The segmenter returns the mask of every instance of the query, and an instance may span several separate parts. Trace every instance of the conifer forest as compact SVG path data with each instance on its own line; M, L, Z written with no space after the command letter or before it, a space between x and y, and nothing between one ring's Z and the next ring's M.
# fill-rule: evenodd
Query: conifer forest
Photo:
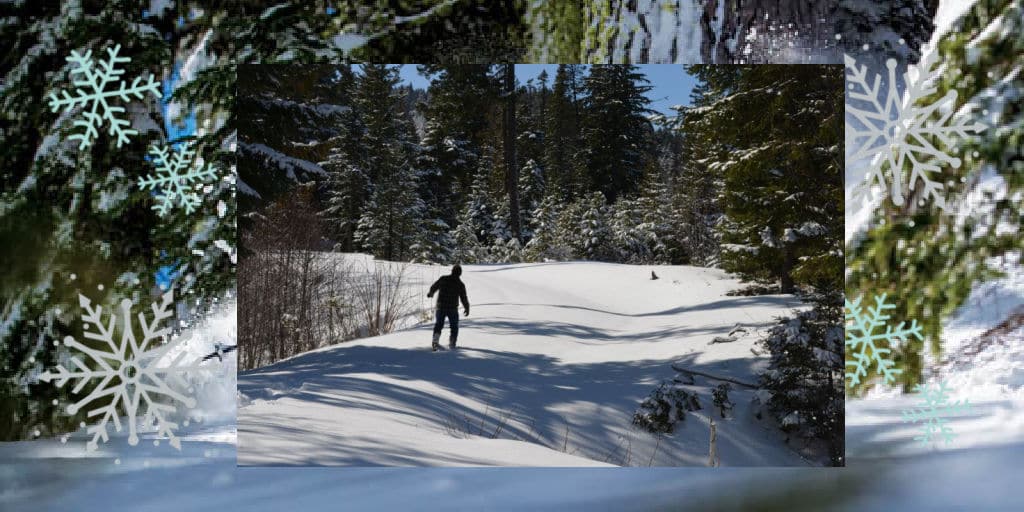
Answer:
M323 249L370 253L385 260L434 263L490 263L583 260L626 263L716 266L789 293L801 286L837 288L841 284L842 110L842 69L828 66L678 66L678 73L697 77L691 104L668 115L651 110L646 94L652 84L637 67L626 65L560 65L551 77L546 71L523 82L511 65L419 65L416 71L431 80L425 90L401 84L397 66L369 64L354 66L242 66L239 77L239 221L243 231L260 223L262 209L297 195L319 214L322 233L309 243Z

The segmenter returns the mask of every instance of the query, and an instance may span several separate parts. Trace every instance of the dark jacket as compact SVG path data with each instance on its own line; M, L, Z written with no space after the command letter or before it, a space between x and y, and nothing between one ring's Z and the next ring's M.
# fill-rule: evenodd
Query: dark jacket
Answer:
M443 275L430 287L429 296L438 291L437 306L436 310L443 311L457 311L459 299L467 312L469 308L469 304L464 283L458 277L451 275Z

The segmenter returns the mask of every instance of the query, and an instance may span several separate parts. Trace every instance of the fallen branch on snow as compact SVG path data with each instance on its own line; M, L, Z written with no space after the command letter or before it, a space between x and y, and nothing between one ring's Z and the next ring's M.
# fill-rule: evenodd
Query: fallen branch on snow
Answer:
M711 379L733 383L745 387L758 390L759 386L727 377L721 377L693 370L686 369L678 367L674 363L670 366L675 370L681 373L691 375L699 375Z

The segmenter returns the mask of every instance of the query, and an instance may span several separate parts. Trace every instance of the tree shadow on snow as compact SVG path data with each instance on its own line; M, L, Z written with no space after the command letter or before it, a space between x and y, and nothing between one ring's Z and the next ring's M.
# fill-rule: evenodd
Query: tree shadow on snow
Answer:
M724 298L719 300L691 305L686 305L660 311L652 312L631 314L574 305L534 303L487 303L477 304L472 307L477 308L491 306L548 307L586 311L622 317L639 318L662 316L669 316L700 311L710 311L722 309L730 310L753 306L780 307L796 308L801 304L799 299L790 295L762 295L760 296L741 296Z
M609 454L622 444L622 427L629 425L634 411L659 383L676 375L666 359L565 364L550 356L465 347L448 354L375 346L343 346L295 357L288 368L278 366L272 371L260 370L239 374L238 391L253 399L287 398L341 408L394 412L425 428L444 433L446 420L466 421L486 437L508 413L500 438L528 441L561 451L567 428L570 448L580 449L579 456L617 463ZM343 411L331 425L311 425L301 417L253 414L242 407L238 414L239 465L246 465L246 436L253 435L300 439L323 450L275 453L273 464L292 465L402 466L423 465L423 460L456 465L479 464L480 460L440 459L432 454L415 454L397 438L386 445L353 432L355 425L347 425ZM679 366L713 374L724 372L724 366L754 368L757 358L742 358L712 363L697 363L698 354L689 354L674 360ZM449 396L406 383L411 380L428 382L448 392ZM470 408L456 402L454 397L468 397L491 409ZM739 431L727 443L757 446L758 440L745 440ZM680 440L706 446L707 438ZM588 411L575 414L565 412L571 404L574 411ZM693 464L679 459L669 464ZM759 460L759 464L772 465L772 460ZM561 327L547 327L554 333Z
M501 336L518 335L571 338L568 340L559 340L588 345L605 345L611 343L631 343L641 341L654 341L683 338L696 335L717 334L726 334L732 326L722 325L695 327L680 327L664 328L643 332L633 332L604 329L588 325L553 321L518 320L510 318L474 318L465 322L465 328L471 328L475 338L485 338L489 335Z

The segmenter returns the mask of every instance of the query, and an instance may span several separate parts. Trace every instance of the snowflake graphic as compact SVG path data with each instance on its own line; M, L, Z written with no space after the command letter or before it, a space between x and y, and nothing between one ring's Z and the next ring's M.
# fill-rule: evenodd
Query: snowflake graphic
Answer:
M871 187L877 185L888 190L895 205L903 205L909 192L919 183L923 186L923 197L931 199L941 210L946 208L942 182L933 180L930 174L940 171L940 164L960 168L961 160L941 150L932 142L935 138L946 148L953 148L956 138L983 131L986 126L968 121L964 115L952 120L957 93L954 89L933 103L920 106L921 100L937 92L935 84L942 73L942 67L937 65L937 51L923 47L921 61L916 65L910 65L903 75L906 86L902 96L897 89L896 59L887 59L888 89L883 93L879 74L870 79L867 65L859 65L850 55L844 55L849 91L846 107L846 145L847 163L869 158L867 178L853 190L853 201L868 200ZM910 178L904 183L904 170L909 163Z
M909 328L905 328L905 321L894 327L885 323L891 317L884 312L896 306L886 303L886 294L875 297L875 306L864 310L861 305L863 297L859 297L852 302L845 300L845 311L846 334L845 345L847 349L847 355L852 356L852 361L847 361L845 366L853 368L845 372L845 377L850 380L849 386L854 387L861 383L863 377L866 377L873 363L876 368L876 374L882 375L886 384L893 384L902 370L895 367L894 361L890 357L891 349L876 345L877 341L886 341L888 346L893 346L899 342L905 342L911 336L922 339L921 328L914 319ZM885 325L884 332L875 332L877 328Z
M156 175L149 175L139 178L138 184L141 190L160 188L162 194L156 197L157 203L153 208L161 216L165 216L176 202L180 202L186 213L192 213L201 201L199 194L195 192L196 187L201 189L203 180L216 178L217 170L213 164L199 162L197 168L193 169L194 159L194 151L185 144L180 144L175 148L153 145L149 152L156 167Z
M106 61L96 63L91 59L92 51L88 51L83 55L73 50L66 60L76 65L69 73L75 77L73 83L76 88L74 95L63 89L60 97L51 91L49 98L49 105L53 113L63 108L66 112L78 106L88 106L88 110L83 112L83 119L74 121L73 126L85 128L83 132L70 135L69 140L80 140L79 149L83 149L92 143L98 135L98 129L105 121L109 123L109 134L116 137L118 147L129 141L129 135L137 135L138 131L128 128L131 122L118 116L125 113L125 107L109 105L108 100L112 98L119 98L125 102L131 101L131 95L142 100L148 91L160 99L159 83L150 75L144 84L141 77L136 77L129 87L123 80L119 80L124 70L116 67L117 64L128 63L131 59L127 57L119 57L120 45L107 49L108 57ZM107 89L114 81L119 81L113 88Z
M169 328L158 325L172 315L173 291L163 294L160 301L151 304L153 319L147 322L144 313L138 313L138 322L143 334L141 343L136 340L131 324L132 302L127 299L121 302L121 336L119 345L114 339L118 316L112 312L105 326L102 319L103 307L93 306L87 297L79 294L79 302L83 309L84 337L108 345L103 349L92 348L69 336L63 340L66 346L88 356L95 370L76 356L70 360L77 369L70 370L61 365L57 365L55 374L47 371L40 375L40 380L47 382L56 381L57 387L62 387L70 380L79 380L71 392L78 394L91 380L100 379L99 383L92 392L66 408L69 414L75 414L84 407L93 406L88 411L88 417L103 415L98 423L87 428L87 432L93 436L87 447L88 452L96 450L99 441L108 442L108 424L112 421L118 433L122 430L118 407L128 416L129 444L133 446L138 443L137 425L140 411L146 411L141 425L148 427L155 424L158 436L169 438L172 446L180 450L180 440L173 434L178 424L168 419L167 414L178 410L172 402L179 402L190 408L195 406L195 399L172 389L171 382L180 388L188 388L183 376L195 372L206 372L210 369L197 366L180 365L185 353L181 351L164 365L159 364L180 345L181 339L169 342L164 341L169 334ZM99 405L92 403L101 399L109 399L109 404ZM162 397L169 398L172 403L156 400ZM90 325L95 326L96 331L88 330Z
M916 407L902 411L904 422L919 423L922 434L913 438L924 445L934 442L939 436L944 444L949 444L956 437L951 428L947 426L949 416L961 413L969 409L970 405L968 401L962 401L950 402L949 395L945 382L941 382L937 386L917 384L913 390L923 398Z

